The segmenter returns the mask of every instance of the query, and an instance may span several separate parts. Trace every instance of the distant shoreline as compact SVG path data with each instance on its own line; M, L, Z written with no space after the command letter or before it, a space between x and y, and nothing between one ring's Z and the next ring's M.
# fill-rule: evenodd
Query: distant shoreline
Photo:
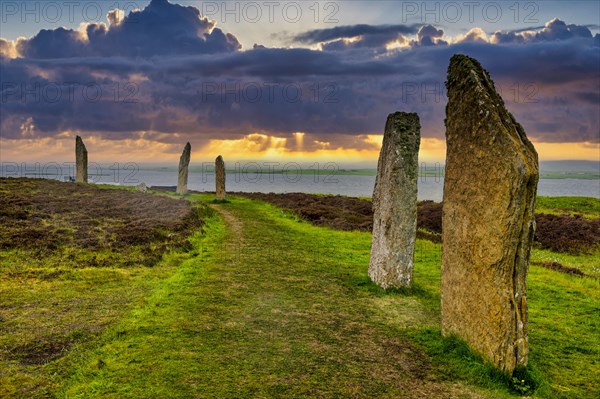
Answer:
M376 176L378 170L374 169L341 169L337 170L295 169L291 168L287 170L277 169L273 170L263 169L239 168L241 169L226 169L226 174L234 174L239 173L250 174L273 175L295 175L299 174L309 176L313 175L322 176ZM600 180L600 172L580 171L542 171L540 173L540 179L567 179L590 180ZM173 173L177 172L177 168L140 168L140 170L169 173ZM423 173L419 173L419 177L438 177L443 178L444 174L433 170L428 170ZM189 173L212 173L213 170L190 167Z

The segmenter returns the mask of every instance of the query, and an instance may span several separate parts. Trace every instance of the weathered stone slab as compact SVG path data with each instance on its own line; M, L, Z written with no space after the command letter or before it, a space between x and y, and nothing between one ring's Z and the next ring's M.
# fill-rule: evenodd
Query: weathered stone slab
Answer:
M418 155L420 143L420 122L417 114L399 112L388 116L378 164L378 169L373 197L373 232L370 263L368 272L371 279L384 289L390 288L411 287L413 275L413 262L417 223L417 199Z
M523 129L506 109L489 75L476 60L462 55L454 55L450 62L447 85L448 95L446 126L447 154L444 191L442 277L441 291L442 329L444 334L456 334L464 339L478 352L502 370L510 373L518 366L526 366L528 357L526 283L531 245L535 228L534 215L535 199L539 174L537 154Z
M216 159L215 163L216 183L216 199L222 201L226 199L226 190L225 185L226 181L225 172L225 164L223 159L220 154Z
M176 193L182 195L187 194L188 190L187 186L188 182L188 172L191 155L191 146L189 142L185 146L180 159L178 174L178 182L177 186Z
M83 141L80 136L76 136L76 183L88 183L88 153Z

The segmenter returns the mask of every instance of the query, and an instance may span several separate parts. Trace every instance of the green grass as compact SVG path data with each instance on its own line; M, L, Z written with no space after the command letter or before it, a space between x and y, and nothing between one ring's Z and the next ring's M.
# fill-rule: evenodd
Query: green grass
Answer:
M198 254L185 260L171 277L160 283L142 307L132 312L106 335L97 349L84 355L58 394L65 397L273 397L349 397L408 396L415 384L430 389L432 397L443 397L448 391L467 393L481 389L445 381L443 374L403 332L417 325L436 325L436 311L428 306L433 300L423 287L422 293L385 293L370 283L363 266L368 262L370 241L367 234L336 232L311 226L276 208L248 200L230 198L231 203L216 206L244 224L240 234L226 228L221 219L208 219L205 236L194 238ZM506 389L500 385L495 388L503 393ZM211 196L191 196L211 200ZM421 381L417 376L426 376L428 381Z
M550 250L536 249L532 251L531 260L532 263L541 262L556 262L562 265L578 269L589 276L596 279L600 279L600 252L596 252L590 255L584 254L578 254L558 253Z
M56 387L60 382L51 376L64 368L63 361L47 363L46 361L61 357L65 352L89 341L97 339L104 329L122 317L150 292L154 283L166 277L174 268L176 263L163 262L161 267L152 268L140 267L121 268L103 267L65 268L58 263L56 257L49 256L43 261L37 261L34 267L29 267L18 251L2 252L1 264L0 303L2 331L0 335L0 397L44 397L46 392Z
M530 270L528 286L530 361L544 376L544 383L538 392L540 397L551 398L597 398L600 392L600 283L597 279L574 277L534 266Z
M600 172L584 171L545 171L541 170L540 173L540 179L569 179L592 180L596 180L600 179Z
M552 197L538 196L536 200L536 213L563 214L581 214L586 217L593 218L600 218L600 199L588 197Z
M383 291L367 279L371 234L335 231L309 225L290 213L261 202L229 196L228 203L210 205L220 213L210 214L203 232L191 237L192 249L186 253L170 253L156 267L124 270L75 270L79 278L52 279L50 287L36 281L37 287L18 292L22 285L19 279L0 282L5 303L19 303L21 313L33 300L47 303L50 314L53 302L82 297L86 308L63 322L86 324L108 312L105 331L79 338L64 357L44 365L24 366L15 359L0 369L0 397L20 397L14 392L24 380L32 397L88 398L339 397L430 397L517 398L508 377L494 370L457 338L440 336L439 300L441 245L417 240L414 289ZM596 398L600 392L599 333L600 298L599 279L574 277L535 266L531 267L528 286L530 362L526 382L540 385L533 398ZM189 200L211 202L214 195L188 195ZM533 259L555 256L548 251L533 251ZM77 310L77 303L66 302L63 314ZM35 313L21 322L43 323ZM582 256L578 259L590 265L593 261Z

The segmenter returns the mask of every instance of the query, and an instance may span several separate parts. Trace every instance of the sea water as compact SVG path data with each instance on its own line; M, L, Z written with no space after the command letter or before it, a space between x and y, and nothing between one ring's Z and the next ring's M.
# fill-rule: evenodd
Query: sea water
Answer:
M376 176L366 175L321 175L299 170L292 173L227 173L226 178L227 192L245 192L282 193L299 192L319 194L333 194L357 197L372 197ZM149 186L175 186L177 182L177 172L172 170L138 169L116 171L104 169L98 175L90 168L90 183L134 186L142 182ZM538 196L583 196L600 198L600 180L566 179L540 179L538 186ZM418 182L418 200L441 201L443 196L443 178L438 176L421 176ZM63 181L69 181L69 174L56 169L24 171L7 170L3 166L1 176L51 178ZM215 191L215 177L213 173L193 172L189 172L188 185L189 190Z

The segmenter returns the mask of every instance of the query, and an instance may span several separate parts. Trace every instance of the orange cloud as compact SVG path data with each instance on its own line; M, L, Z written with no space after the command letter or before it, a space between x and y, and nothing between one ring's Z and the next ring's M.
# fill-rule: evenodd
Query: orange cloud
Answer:
M539 159L543 161L560 160L588 160L600 162L600 143L583 142L581 143L539 143L533 142L539 156Z
M259 133L250 134L237 139L211 140L205 145L192 141L192 163L210 161L220 154L231 160L251 160L346 162L371 162L375 164L378 158L383 135L369 135L353 136L346 146L323 141L313 140L306 134L299 132L294 134L291 139ZM83 136L91 162L108 163L116 162L161 163L176 163L186 140L185 136L171 135L160 142L156 141L156 135L141 132L136 139L118 140L108 140L93 136ZM0 162L63 162L72 161L74 157L74 139L77 132L65 131L52 138L37 138L13 140L0 139ZM552 143L534 142L541 161L556 160L587 160L600 161L600 144L588 142L578 143ZM444 140L433 138L422 138L419 157L420 162L438 162L443 163L445 159L446 145Z
M294 133L295 141L262 134L251 134L240 139L228 140L212 140L205 146L198 151L204 154L221 155L229 159L243 159L296 160L348 162L377 162L384 135L367 135L355 136L348 146L336 146L329 142L313 140L309 143L305 142L309 138L303 133ZM444 162L446 147L444 140L432 138L422 138L419 160L430 162Z
M121 163L134 162L155 162L172 161L178 159L184 144L166 144L142 138L121 140L107 140L92 136L82 135L83 139L87 148L90 162L107 163L117 162ZM70 131L66 131L52 138L21 139L17 140L0 139L0 161L5 162L68 162L74 160L75 142L75 136L79 133Z

